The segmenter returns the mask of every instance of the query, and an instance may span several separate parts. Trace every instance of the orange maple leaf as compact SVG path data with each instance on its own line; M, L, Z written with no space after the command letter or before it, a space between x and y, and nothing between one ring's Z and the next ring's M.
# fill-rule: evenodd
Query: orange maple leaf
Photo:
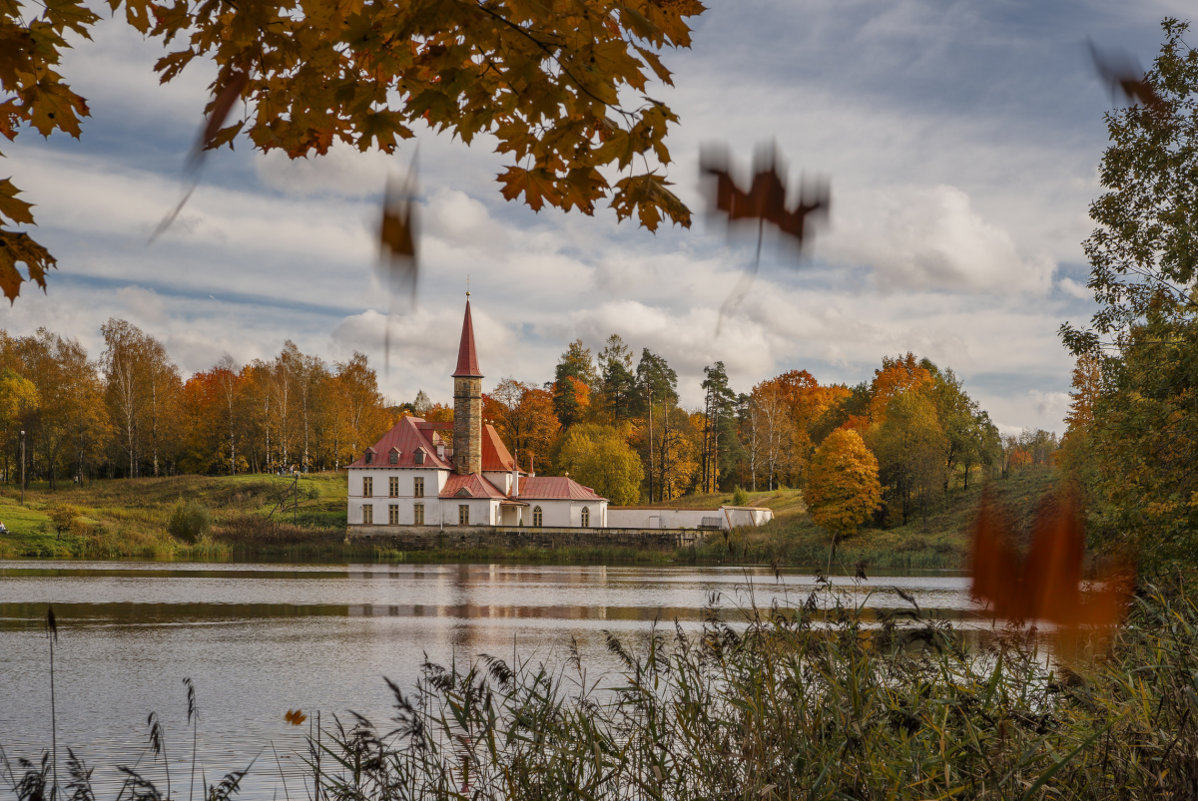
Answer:
M1095 630L1101 638L1122 620L1134 586L1134 570L1128 561L1099 575L1088 592L1082 592L1084 540L1081 506L1074 492L1068 491L1056 496L1046 495L1037 514L1032 541L1026 556L1021 557L1010 538L1012 528L1010 516L987 491L983 496L975 525L971 568L973 597L985 603L989 616L1016 621L1040 620L1056 624L1059 637L1072 639L1082 628Z
M292 725L297 726L301 725L307 718L300 709L295 709L293 710L289 710L284 716L285 720Z

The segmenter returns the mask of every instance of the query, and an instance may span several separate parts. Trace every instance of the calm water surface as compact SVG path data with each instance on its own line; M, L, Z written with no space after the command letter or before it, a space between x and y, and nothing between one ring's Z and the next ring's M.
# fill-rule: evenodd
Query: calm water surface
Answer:
M293 728L282 718L288 709L343 715L351 709L383 723L389 716L391 698L382 676L410 688L424 660L461 663L480 653L559 663L572 638L593 675L613 667L603 645L606 630L634 640L645 637L655 619L698 629L704 609L714 600L735 620L737 607L804 600L815 586L813 575L765 569L490 565L312 566L0 561L0 743L9 759L36 756L51 743L49 640L44 628L46 606L53 603L60 633L54 648L58 740L98 767L96 775L102 798L115 797L114 765L151 761L145 751L148 714L155 711L165 728L176 796L190 766L191 738L186 722L185 676L194 681L200 710L199 758L209 782L259 756L240 797L255 799L282 797L278 775L303 773L298 757L308 727ZM911 594L924 610L955 617L970 609L966 578L951 576L874 578L865 582L835 579L861 603L876 608L909 608L895 588ZM291 796L304 797L296 778Z

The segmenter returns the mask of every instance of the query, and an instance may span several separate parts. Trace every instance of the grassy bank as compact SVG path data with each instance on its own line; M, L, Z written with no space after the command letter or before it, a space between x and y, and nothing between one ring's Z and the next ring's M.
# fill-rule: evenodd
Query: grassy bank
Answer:
M853 573L859 564L871 571L895 571L961 569L965 568L973 521L984 489L980 482L967 490L955 489L926 512L913 516L906 525L887 529L864 527L854 536L838 540L833 555L831 534L811 522L798 491L785 490L771 493L750 493L751 503L772 508L776 519L760 527L739 529L726 536L712 536L692 555L678 554L698 562L747 563L829 568L838 573ZM990 483L990 488L1002 505L1010 509L1023 537L1030 536L1030 526L1043 494L1052 488L1057 474L1046 469L1027 469Z
M701 544L672 551L609 547L431 549L420 551L396 551L345 538L346 484L343 473L325 473L292 477L256 475L225 477L183 476L104 481L54 490L35 486L26 491L23 505L15 488L0 489L0 517L11 533L0 536L0 558L64 558L182 560L371 561L657 564L750 564L823 568L852 573L860 563L868 570L960 569L964 564L970 526L980 498L981 486L953 493L903 527L865 530L839 543L833 557L829 533L811 523L798 490L749 493L749 502L773 509L776 519L760 528L708 535ZM1050 471L1026 470L992 484L998 496L1026 525L1054 476ZM687 496L669 504L713 509L732 500L731 493ZM191 510L207 523L172 534L172 515Z

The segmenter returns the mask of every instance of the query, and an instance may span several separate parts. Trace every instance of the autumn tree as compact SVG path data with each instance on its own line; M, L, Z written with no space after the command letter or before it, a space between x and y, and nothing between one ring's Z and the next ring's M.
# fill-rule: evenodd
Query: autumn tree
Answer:
M797 428L790 412L787 390L779 381L769 380L757 384L750 393L748 444L753 465L752 486L756 490L758 476L765 478L767 489L774 490L784 477L790 475L793 464Z
M584 418L590 403L591 388L598 384L590 349L585 347L581 339L576 339L570 343L555 368L552 390L554 410L563 429L567 429Z
M640 428L644 435L640 437L644 444L642 451L648 485L647 490L650 501L656 497L661 498L660 468L661 456L659 450L665 423L664 418L676 407L678 400L676 371L670 367L665 358L644 347L636 368L637 391L633 395L631 405L633 414L644 421Z
M1087 501L1093 501L1092 495L1098 476L1091 439L1094 422L1094 408L1101 392L1101 359L1097 353L1083 352L1077 355L1072 375L1069 410L1065 419L1068 427L1061 443L1061 467L1088 493Z
M632 351L618 334L612 334L608 338L598 358L599 387L601 391L601 405L612 422L622 422L632 417L633 397L637 390L637 379L634 371Z
M1109 538L1152 542L1151 558L1193 558L1198 552L1198 472L1198 429L1195 425L1194 387L1198 385L1198 311L1198 238L1195 213L1198 202L1198 52L1184 41L1190 24L1167 17L1162 23L1164 41L1159 54L1142 79L1157 101L1109 111L1105 118L1110 141L1098 169L1103 192L1089 207L1096 227L1083 244L1090 266L1089 285L1099 306L1087 327L1062 326L1062 338L1075 356L1088 355L1101 375L1101 385L1093 399L1090 435L1094 469L1089 493L1094 502L1092 527Z
M653 478L650 484L657 488L657 501L663 501L678 497L692 490L698 478L701 443L701 430L683 409L673 405L672 409L663 407L654 430L653 459L649 467Z
M12 473L9 468L9 453L19 454L19 432L33 413L40 405L40 395L34 382L5 366L0 372L0 428L5 444L5 480L10 482Z
M906 524L914 511L927 511L934 493L942 488L946 466L947 439L937 413L930 385L919 382L891 397L882 415L882 422L872 424L869 433L869 444L878 461L881 480L888 490L884 493L888 520Z
M882 499L878 462L858 433L851 429L837 429L828 435L815 451L804 496L812 521L838 536L850 536L881 505Z
M160 40L168 52L154 66L163 82L172 80L198 59L215 61L216 75L201 147L231 146L240 135L261 151L280 149L293 158L326 153L334 142L391 153L420 126L446 131L467 144L488 133L511 164L498 177L505 198L521 198L535 211L547 204L591 214L597 201L607 198L621 220L635 214L642 225L655 230L663 218L689 226L690 212L671 191L662 169L671 159L663 138L676 117L666 105L650 96L650 80L671 81L660 55L668 48L690 46L688 19L704 10L698 0L581 0L566 7L514 0L481 3L347 3L335 1L233 3L181 0L109 0L141 35ZM99 17L83 0L58 0L42 5L0 4L4 59L0 60L0 132L11 140L26 125L48 137L54 129L78 137L89 106L57 72L66 42L86 38ZM0 182L0 287L11 300L25 279L15 265L24 262L30 279L43 287L53 256L27 235L8 228L34 223L28 204L16 198L18 191L8 180Z
M432 403L428 395L420 388L412 404L415 415L423 418L432 407Z
M736 419L735 415L736 395L729 385L724 361L718 361L704 368L705 377L701 385L704 391L704 403L702 429L703 437L700 460L701 481L700 490L707 493L715 492L722 478L732 474L732 464L740 449L736 431Z
M366 356L355 350L350 359L335 364L331 382L329 403L333 416L333 424L330 430L333 467L338 468L351 462L385 433L391 423L378 388L376 371L370 367ZM416 399L424 415L431 411L432 405L426 396L420 400L421 391Z
M640 497L643 472L640 458L628 443L628 433L624 427L592 423L580 423L566 433L558 458L558 468L583 485L592 487L599 495L607 497L612 505L627 505L636 503Z
M512 450L513 455L522 468L531 470L535 468L535 459L541 459L543 464L547 464L559 434L559 424L553 409L552 397L549 391L505 377L491 394L483 393L484 417L492 422L501 438Z
M161 343L125 320L109 319L100 329L107 346L102 358L105 380L105 396L110 418L117 430L122 450L127 460L129 477L142 474L142 460L146 459L153 475L158 475L174 432L170 417L182 385L178 369L169 359Z
M905 356L895 358L883 357L881 369L876 370L870 389L869 420L876 424L882 424L891 399L905 391L933 386L934 380L931 371L917 361L912 353L908 352Z

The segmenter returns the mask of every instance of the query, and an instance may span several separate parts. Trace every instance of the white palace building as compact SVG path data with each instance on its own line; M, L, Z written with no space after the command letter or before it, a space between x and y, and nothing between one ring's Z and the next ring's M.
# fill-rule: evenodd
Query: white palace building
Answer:
M608 500L568 477L536 476L520 469L492 425L482 422L481 373L478 363L468 294L454 379L454 423L433 423L414 416L404 417L348 467L348 526L351 533L363 534L397 528L502 527L621 529L728 529L743 525L756 526L773 518L771 509L723 506L716 510L634 507L608 509Z
M404 417L349 467L348 526L467 526L471 527L508 526L606 528L608 500L568 477L540 477L521 470L492 425L482 422L481 375L474 340L470 303L467 299L454 378L454 423L431 423L417 417Z

